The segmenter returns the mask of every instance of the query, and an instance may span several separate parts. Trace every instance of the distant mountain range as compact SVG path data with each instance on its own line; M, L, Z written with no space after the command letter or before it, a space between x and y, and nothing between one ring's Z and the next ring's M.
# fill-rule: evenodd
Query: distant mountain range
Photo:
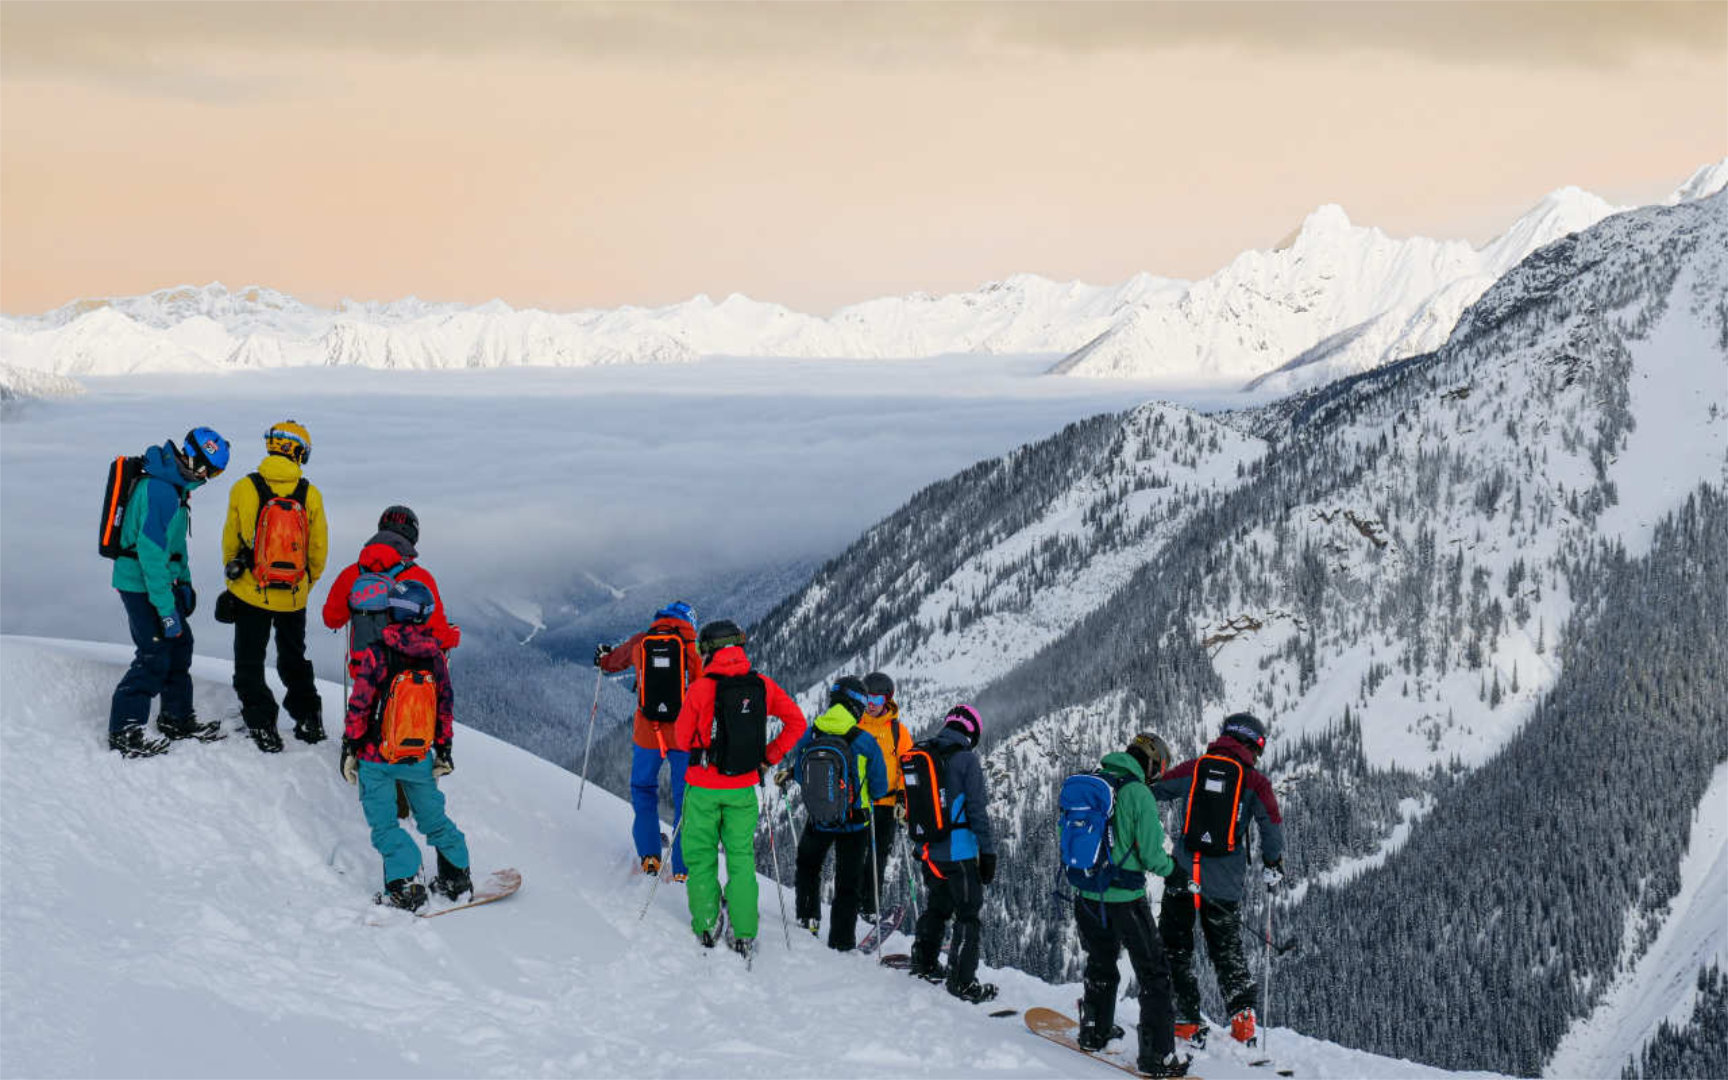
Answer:
M476 306L407 300L384 303L348 301L326 310L265 287L184 286L129 298L83 299L37 316L0 317L0 360L14 367L67 376L223 369L345 365L415 369L690 362L708 355L893 358L963 353L1051 354L1054 373L1256 386L1269 392L1296 390L1435 348L1446 339L1461 312L1494 281L1533 250L1605 218L1617 208L1574 187L1550 194L1490 244L1477 249L1462 241L1390 238L1376 229L1353 225L1338 206L1321 207L1278 249L1243 253L1215 275L1193 283L1141 274L1113 286L1061 283L1024 273L968 293L883 298L849 306L824 319L735 294L718 303L703 295L673 306L554 313L514 309L499 300ZM1668 202L1699 198L1728 185L1728 160L1700 169Z

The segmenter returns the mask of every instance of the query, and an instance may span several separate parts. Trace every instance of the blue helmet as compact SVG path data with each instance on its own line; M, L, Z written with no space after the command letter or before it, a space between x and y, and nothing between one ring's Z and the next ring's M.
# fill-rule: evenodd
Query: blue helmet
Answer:
M400 579L391 586L388 603L389 610L393 622L423 623L435 612L437 603L431 589L422 582L409 579Z
M188 431L180 451L197 479L210 479L221 474L229 464L230 448L228 441L212 428L200 426Z
M669 618L683 621L689 624L694 628L697 622L696 614L689 603L682 601L676 601L666 605L656 612L654 616L655 620L665 619Z

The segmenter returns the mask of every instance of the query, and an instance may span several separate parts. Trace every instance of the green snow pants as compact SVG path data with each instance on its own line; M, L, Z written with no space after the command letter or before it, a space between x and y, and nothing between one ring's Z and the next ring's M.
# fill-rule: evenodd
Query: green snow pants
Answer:
M682 848L689 875L686 885L693 932L700 934L716 926L720 908L719 847L724 844L727 870L726 905L735 938L754 939L758 932L758 883L755 868L754 838L760 813L755 788L719 789L690 786L686 788L683 811Z

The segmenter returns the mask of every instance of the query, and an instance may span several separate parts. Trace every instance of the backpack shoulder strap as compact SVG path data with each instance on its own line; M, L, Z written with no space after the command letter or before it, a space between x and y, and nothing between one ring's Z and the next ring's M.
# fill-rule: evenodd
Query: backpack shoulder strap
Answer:
M247 477L251 482L257 492L261 508L263 503L274 497L274 495L267 482L258 471L250 472Z
M309 487L308 482L303 475L299 480L290 496L292 500L298 503L303 507L306 506Z

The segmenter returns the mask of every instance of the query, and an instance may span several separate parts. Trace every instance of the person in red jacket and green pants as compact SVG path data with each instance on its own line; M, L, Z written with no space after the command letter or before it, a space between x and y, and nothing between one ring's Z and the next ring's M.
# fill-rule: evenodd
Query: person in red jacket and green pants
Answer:
M689 753L682 830L682 849L689 873L687 887L692 929L705 947L713 947L722 933L718 849L725 847L728 879L725 888L725 908L731 918L727 945L748 958L758 932L758 894L754 842L760 812L754 788L761 782L764 768L779 763L803 734L808 722L795 701L771 679L753 670L744 651L745 633L731 620L717 620L702 626L697 645L706 658L704 676L689 687L673 732L676 748ZM770 742L767 736L769 718L779 719L782 729Z

